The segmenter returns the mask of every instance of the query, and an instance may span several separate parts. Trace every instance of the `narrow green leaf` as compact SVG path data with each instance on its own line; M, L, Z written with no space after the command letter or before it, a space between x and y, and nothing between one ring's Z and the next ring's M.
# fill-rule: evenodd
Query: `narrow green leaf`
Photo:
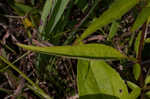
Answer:
M104 61L100 60L93 60L91 61L79 61L78 64L78 83L79 95L82 96L90 95L101 94L99 98L102 99L115 99L113 98L107 98L104 96L114 96L119 98L117 99L128 99L128 91L126 86L124 82L121 78L119 74L112 68L106 63ZM90 99L92 99L91 97Z
M130 81L127 81L127 86L128 84L129 88L133 90L137 88L141 88L139 86Z
M41 47L29 46L21 44L18 44L18 46L19 46L26 49L38 52L46 53L52 55L65 56L77 58L88 59L113 59L128 58L120 53L120 52L113 48L109 46L101 44L87 44L83 45L67 46L45 47Z
M69 2L69 0L58 0L56 5L54 9L55 9L54 13L52 13L51 17L51 21L50 19L46 27L46 31L49 33L51 33L59 21L63 14L66 7Z
M111 26L110 31L108 36L108 40L111 40L116 34L118 29L119 23L115 21L113 21Z
M114 2L107 11L104 12L98 19L94 20L91 24L85 31L77 41L78 42L82 41L84 39L94 32L98 29L110 23L114 20L118 19L119 18L125 14L127 12L138 3L139 0L115 0Z
M29 78L27 77L29 76L27 76L15 66L6 59L4 57L0 56L0 60L1 60L7 64L13 69L17 72L25 79L30 83L35 90L38 90L38 93L46 99L53 99L45 93L40 87Z
M15 4L10 4L10 5L17 13L18 14L24 16L24 15L32 10L33 10L33 8L27 5L26 5L19 3L13 3Z
M48 16L50 13L52 5L52 0L46 0L42 13L41 18L41 23L39 28L39 32L42 32L44 28L44 26L45 26L47 22Z
M134 23L132 29L131 27L131 32L134 32L142 26L143 23L144 25L144 21L145 23L148 18L149 18L150 14L150 7L146 7L141 10L143 11L141 11L136 19L136 21Z
M150 22L150 16L147 21L147 26Z
M146 7L142 9L142 10L138 15L131 29L132 34L133 33L130 40L129 46L131 47L135 36L135 31L139 29L144 23L145 22L149 19L150 15L150 11L149 13L150 10L150 7Z
M138 54L140 43L141 36L142 32L141 31L139 32L134 45L134 49L136 53L136 57Z
M145 80L145 85L149 84L150 82L150 75L148 75Z
M133 69L133 70L134 77L137 81L141 73L141 68L139 64L134 64Z
M61 3L59 9L55 18L55 20L51 29L50 32L52 32L52 31L56 25L59 21L66 7L69 2L69 0L61 0Z

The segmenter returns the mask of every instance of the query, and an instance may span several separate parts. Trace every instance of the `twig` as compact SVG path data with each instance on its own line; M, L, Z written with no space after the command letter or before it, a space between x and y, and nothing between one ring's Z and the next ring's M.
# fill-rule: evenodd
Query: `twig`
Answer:
M140 80L140 85L142 89L144 86L144 78L143 71L143 67L141 63L142 63L142 56L141 58L142 52L144 42L146 27L146 22L145 22L142 27L142 32L140 42L138 53L137 58L137 63L140 64L141 68L141 72L139 80ZM142 91L141 95L141 99L144 99L144 92Z
M14 16L8 15L4 15L5 17L10 18L16 18L19 19L17 18L22 19L25 17L23 16Z
M13 99L17 98L15 97L18 96L21 92L22 88L26 85L24 85L25 81L26 80L22 78L20 81L19 85L18 85L16 90L14 91L14 95L12 97Z

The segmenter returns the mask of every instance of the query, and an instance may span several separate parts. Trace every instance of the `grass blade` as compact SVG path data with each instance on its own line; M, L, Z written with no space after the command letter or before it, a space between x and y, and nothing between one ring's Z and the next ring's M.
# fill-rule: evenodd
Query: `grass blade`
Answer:
M45 93L41 88L30 79L21 71L15 66L9 62L9 61L4 58L5 57L0 56L0 59L7 64L13 69L17 72L25 79L37 90L38 90L39 94L45 98L48 99L53 99Z
M80 42L81 41L87 37L98 29L110 23L114 20L118 19L119 18L125 14L127 12L138 3L138 0L115 0L114 2L109 9L102 14L98 19L94 20L91 24L80 37L76 42Z
M41 18L41 23L39 29L40 34L42 31L43 33L44 27L45 26L47 22L48 16L50 13L52 5L52 0L47 0L45 3L42 13Z

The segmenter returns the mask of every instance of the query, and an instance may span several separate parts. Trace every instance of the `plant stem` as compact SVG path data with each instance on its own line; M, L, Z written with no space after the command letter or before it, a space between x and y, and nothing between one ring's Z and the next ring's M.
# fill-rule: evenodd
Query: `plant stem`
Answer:
M25 79L31 84L35 91L36 89L38 93L46 99L53 99L45 93L42 89L29 78L27 77L29 76L27 76L15 66L3 57L1 56L0 55L0 59L7 64L13 69L17 72Z
M143 67L141 63L142 63L142 51L144 43L144 40L146 28L146 22L145 22L142 27L142 32L140 42L138 53L137 59L137 63L140 64L141 68L141 72L139 80L140 80L140 87L143 88L144 86L144 78L143 71ZM144 99L144 92L142 91L141 95L141 99Z

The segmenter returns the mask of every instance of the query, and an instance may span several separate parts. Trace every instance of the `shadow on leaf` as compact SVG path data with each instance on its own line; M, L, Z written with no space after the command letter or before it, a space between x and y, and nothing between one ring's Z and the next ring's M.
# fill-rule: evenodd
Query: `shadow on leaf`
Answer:
M93 94L89 95L81 96L80 97L79 99L120 99L118 97L109 95L101 94Z

